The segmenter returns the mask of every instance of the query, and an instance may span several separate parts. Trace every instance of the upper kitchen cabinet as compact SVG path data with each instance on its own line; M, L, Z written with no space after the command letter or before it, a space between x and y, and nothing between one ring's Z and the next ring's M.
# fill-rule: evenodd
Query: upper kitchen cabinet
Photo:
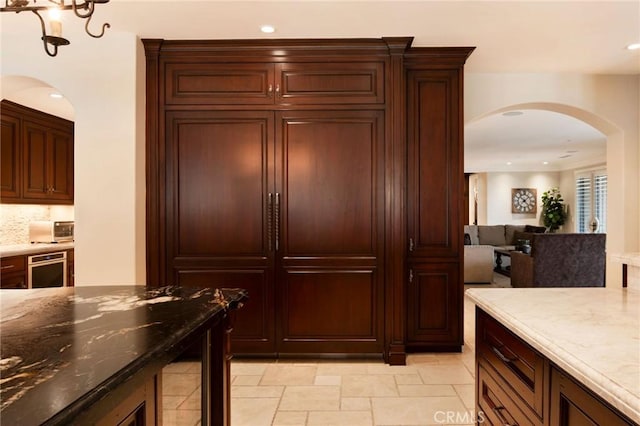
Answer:
M2 203L39 204L73 204L74 126L73 122L5 100L2 100Z
M167 105L205 104L238 105L309 104L352 104L373 103L380 104L384 102L384 62L343 62L313 63L208 63L204 62L168 63L166 67L165 93Z

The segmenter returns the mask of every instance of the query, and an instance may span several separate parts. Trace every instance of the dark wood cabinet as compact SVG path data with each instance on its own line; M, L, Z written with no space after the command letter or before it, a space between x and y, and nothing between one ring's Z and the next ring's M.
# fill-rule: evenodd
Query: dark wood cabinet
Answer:
M461 347L462 303L460 264L462 218L455 193L463 180L461 164L461 69L472 48L410 49L411 37L379 39L331 40L269 40L197 41L143 40L147 57L147 252L149 285L177 284L242 287L249 291L249 300L235 324L232 350L237 353L272 355L349 354L383 355L388 362L404 363L407 315L407 223L421 224L423 250L410 261L426 265L418 290L424 303L410 306L419 323L411 323L411 337L439 348ZM407 151L411 151L410 167L418 167L420 194L407 184ZM408 126L438 133L432 137L407 139ZM409 96L430 73L435 85L413 97ZM405 195L422 203L408 210ZM414 162L414 145L424 152Z
M74 255L74 251L73 249L71 250L67 250L67 286L72 287L75 285L75 276Z
M2 156L2 202L12 203L39 204L73 204L73 187L74 147L73 122L22 106L9 101L2 100Z
M28 286L27 281L26 260L24 255L20 255L18 256L14 256L2 258L0 261L0 287L3 289L26 289Z
M409 289L407 301L407 343L409 350L423 350L434 349L459 351L463 345L462 298L463 290L461 252L463 243L462 230L464 203L463 143L462 132L462 68L432 69L432 64L421 57L407 59L407 135L408 139L407 190L407 227L409 278Z
M22 180L20 159L21 161L21 122L20 118L17 114L13 114L11 110L6 110L3 103L0 117L1 125L0 143L1 149L0 190L1 188L0 196L3 202L6 199L19 199L21 192L21 186Z

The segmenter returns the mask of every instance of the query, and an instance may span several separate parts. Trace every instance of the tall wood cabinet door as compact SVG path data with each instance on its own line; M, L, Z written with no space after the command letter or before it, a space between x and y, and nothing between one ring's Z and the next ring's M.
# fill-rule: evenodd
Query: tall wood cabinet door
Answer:
M459 304L463 290L460 281L459 263L426 263L426 264L409 264L409 282L407 294L407 344L419 347L440 347L455 346L459 347L462 343L462 314Z
M166 182L167 282L176 284L239 287L249 290L249 300L237 317L237 323L233 333L232 350L237 353L248 352L274 353L274 314L273 287L274 237L272 233L272 220L274 184L273 179L273 112L177 111L166 113Z
M23 198L45 199L50 189L47 177L47 127L33 122L23 121L23 153L24 171L23 194Z
M47 195L49 199L60 200L73 200L74 192L74 172L74 166L73 162L74 156L73 134L68 132L56 130L51 130L48 135L49 139L47 148L48 152L47 167L48 179L50 190Z
M8 115L3 111L1 118L1 133L0 138L1 154L0 185L2 202L6 202L12 199L19 199L21 191L21 185L20 146L20 122L19 118Z
M408 94L408 194L407 198L409 253L409 257L443 256L458 258L462 249L462 215L464 191L463 156L463 142L461 136L461 121L462 113L460 70L427 71L413 70L407 74Z
M276 113L276 186L278 190L276 223L277 259L277 329L278 351L285 353L381 353L383 344L383 276L384 148L384 114L380 111L291 111Z

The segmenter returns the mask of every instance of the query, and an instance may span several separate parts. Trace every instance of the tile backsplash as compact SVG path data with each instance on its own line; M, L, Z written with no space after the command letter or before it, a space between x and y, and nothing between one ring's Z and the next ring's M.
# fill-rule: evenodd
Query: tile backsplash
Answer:
M29 222L39 220L74 220L74 206L60 205L33 205L11 204L0 204L0 245L4 245L25 244L29 243Z

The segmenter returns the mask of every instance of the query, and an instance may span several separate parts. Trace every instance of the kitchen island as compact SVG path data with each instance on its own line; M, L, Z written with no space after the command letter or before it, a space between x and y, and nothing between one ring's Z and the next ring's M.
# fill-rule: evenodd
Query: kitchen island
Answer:
M202 424L229 425L229 349L230 316L247 298L246 291L238 289L204 289L172 286L155 288L139 286L96 286L90 287L0 291L0 369L2 376L0 383L0 418L3 424L60 424L117 424L125 420L138 424L161 424L161 369L193 344L200 344L202 348Z
M476 408L481 415L501 423L571 425L577 418L608 426L613 424L636 425L640 422L640 291L630 288L494 288L490 289L470 289L465 293L476 305Z

